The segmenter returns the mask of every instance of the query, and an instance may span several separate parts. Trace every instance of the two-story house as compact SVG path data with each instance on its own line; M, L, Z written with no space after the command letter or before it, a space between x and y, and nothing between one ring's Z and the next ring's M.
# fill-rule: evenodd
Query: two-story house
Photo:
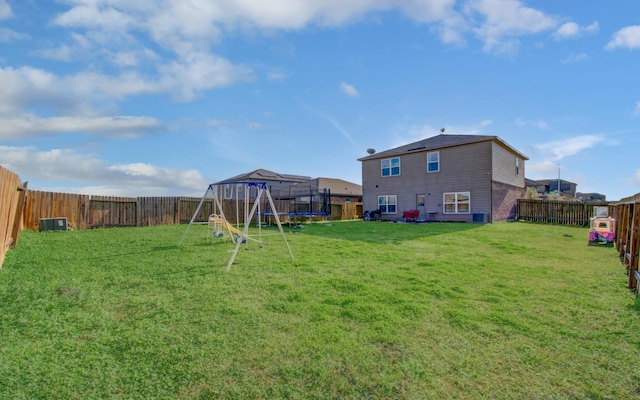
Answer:
M515 217L516 200L525 194L525 162L528 158L496 136L440 134L420 141L377 153L371 150L370 155L358 159L362 164L363 209L368 211L380 210L382 220L397 220L402 218L404 211L419 210L419 220L474 222L504 221Z

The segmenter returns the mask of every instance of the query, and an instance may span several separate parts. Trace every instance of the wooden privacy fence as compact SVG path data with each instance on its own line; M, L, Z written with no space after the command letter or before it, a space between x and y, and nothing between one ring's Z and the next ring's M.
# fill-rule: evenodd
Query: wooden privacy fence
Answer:
M640 284L640 273L638 270L638 262L640 246L640 194L620 200L614 207L613 217L616 219L616 247L623 265L626 269L628 277L628 287L638 291Z
M82 230L99 227L147 226L189 223L202 198L190 197L122 197L96 196L38 191L29 191L24 212L24 225L27 229L38 230L41 218L66 218L69 228ZM332 204L332 219L355 219L362 214L362 203ZM226 219L233 223L242 222L244 213L244 200L221 200ZM207 221L215 209L213 199L206 199L196 217L197 222ZM274 200L277 212L288 213L291 205L289 201ZM268 211L267 203L261 205L263 211ZM254 205L250 201L249 209Z
M607 202L580 202L548 200L517 199L517 219L525 221L568 225L587 226L590 220L594 215L594 206L609 206L611 215L613 207Z
M19 234L22 227L22 215L25 195L26 193L26 184L22 186L19 176L8 170L0 166L0 268L1 268L7 251L17 244Z

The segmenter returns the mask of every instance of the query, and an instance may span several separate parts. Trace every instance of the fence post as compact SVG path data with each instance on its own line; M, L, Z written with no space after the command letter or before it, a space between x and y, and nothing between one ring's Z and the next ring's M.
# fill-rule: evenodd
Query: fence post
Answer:
M26 200L27 188L28 182L24 182L23 186L16 188L19 192L17 205L13 225L11 236L12 242L9 248L14 248L17 244L20 232L22 228L23 222L23 216Z

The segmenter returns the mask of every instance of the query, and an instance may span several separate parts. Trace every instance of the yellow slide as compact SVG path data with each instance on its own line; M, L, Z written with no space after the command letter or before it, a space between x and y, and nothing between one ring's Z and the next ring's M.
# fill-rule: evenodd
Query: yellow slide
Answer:
M217 232L224 230L229 231L239 236L242 236L242 231L239 230L226 221L225 219L216 214L212 214L209 218L209 228Z

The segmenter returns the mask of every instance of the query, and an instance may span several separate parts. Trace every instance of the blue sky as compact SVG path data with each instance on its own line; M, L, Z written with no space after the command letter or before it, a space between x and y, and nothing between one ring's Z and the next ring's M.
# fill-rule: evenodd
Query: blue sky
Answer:
M361 164L357 161L370 147L380 151L432 136L444 127L445 133L496 135L529 157L525 175L532 179L560 178L576 182L580 192L600 192L612 201L640 192L640 77L640 3L636 0L597 1L423 0L0 0L0 165L15 172L35 190L114 195L202 195L209 183L261 168L282 173L337 178L361 184Z

